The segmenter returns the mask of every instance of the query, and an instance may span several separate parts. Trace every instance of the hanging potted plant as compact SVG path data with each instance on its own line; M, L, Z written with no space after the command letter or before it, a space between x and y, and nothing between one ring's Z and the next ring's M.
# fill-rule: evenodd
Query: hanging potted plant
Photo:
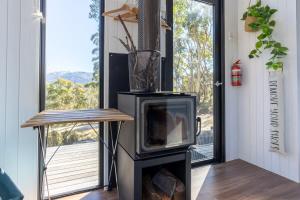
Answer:
M250 52L249 57L250 59L257 58L262 54L264 50L270 51L271 56L266 64L267 68L275 71L283 69L283 63L282 59L287 55L288 48L283 45L278 41L273 38L273 33L276 23L277 22L271 18L277 11L276 9L272 9L267 5L262 5L260 0L256 4L252 6L248 8L247 12L244 15L242 19L243 20L248 16L248 12L252 14L250 15L256 17L256 21L248 25L252 28L252 30L258 31L261 33L257 37L257 41L254 49ZM250 8L251 12L249 12L249 8Z
M284 129L283 108L283 73L282 73L284 64L282 59L287 55L288 49L282 43L278 41L273 38L273 33L276 23L276 21L272 19L273 16L278 10L270 8L268 5L262 5L261 0L260 0L254 5L248 7L247 11L243 14L242 20L246 20L248 16L255 17L255 21L247 25L253 30L259 32L255 46L255 48L250 52L249 57L251 59L255 58L259 58L261 54L265 51L270 52L270 57L267 61L266 66L269 71L269 80L270 102L270 130L271 136L270 147L271 151L274 151L284 153L284 140L283 133Z
M261 0L258 0L255 4L251 6L251 2L250 0L249 5L246 12L243 15L241 20L244 20L245 22L245 31L248 32L256 32L260 30L259 24L263 23L270 20L270 17L278 10L274 9L270 9L270 7L268 6L263 6L261 2Z
M242 19L240 19L245 21L245 23L244 28L245 32L257 32L257 30L254 26L252 29L251 25L257 21L257 17L255 17L256 11L255 9L259 6L259 2L256 2L258 3L252 6L250 6L251 4L251 0L247 9L247 10L243 15Z

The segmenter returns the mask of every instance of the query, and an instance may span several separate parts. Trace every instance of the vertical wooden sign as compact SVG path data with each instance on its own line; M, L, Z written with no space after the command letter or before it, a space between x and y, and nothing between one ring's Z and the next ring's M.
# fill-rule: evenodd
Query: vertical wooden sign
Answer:
M283 83L283 75L281 71L272 71L270 72L269 73L269 81L270 103L270 136L270 151L274 152L285 153L284 138L284 104Z

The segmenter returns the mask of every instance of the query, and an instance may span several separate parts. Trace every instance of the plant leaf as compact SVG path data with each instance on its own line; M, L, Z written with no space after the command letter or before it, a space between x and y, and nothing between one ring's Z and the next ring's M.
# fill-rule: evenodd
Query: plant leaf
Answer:
M286 47L280 47L280 50L283 51L288 51L288 48Z
M258 41L256 44L256 48L258 49L262 47L263 43L262 41Z
M261 6L261 0L258 0L256 6Z
M274 44L274 47L279 48L281 48L281 43L278 42Z
M276 21L274 20L273 20L269 23L269 27L270 26L274 27L276 25Z
M255 49L251 51L250 54L256 54L257 52L257 50Z
M270 61L266 63L267 66L271 66L273 63L274 62Z
M261 34L257 37L259 39L257 40L262 40L266 38L267 36L267 35L263 33Z
M272 15L278 11L277 9L271 9L270 11L270 15Z
M247 16L248 16L248 12L245 12L242 17L241 20L246 20Z

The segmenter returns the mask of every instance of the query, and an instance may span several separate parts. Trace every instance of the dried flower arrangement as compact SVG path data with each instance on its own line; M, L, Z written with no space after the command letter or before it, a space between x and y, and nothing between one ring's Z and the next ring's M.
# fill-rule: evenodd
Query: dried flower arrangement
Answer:
M126 34L126 42L119 38L118 39L121 43L127 50L129 52L137 53L137 49L133 41L132 37L129 32L128 29L120 15L118 15L118 19L119 19L123 27Z
M129 75L130 85L131 91L148 92L154 92L160 89L160 52L155 50L137 50L137 49L129 32L128 29L120 15L119 14L118 18L122 25L126 34L126 40L119 38L118 39L125 48L129 53ZM159 47L160 43L160 38L157 38L156 47Z

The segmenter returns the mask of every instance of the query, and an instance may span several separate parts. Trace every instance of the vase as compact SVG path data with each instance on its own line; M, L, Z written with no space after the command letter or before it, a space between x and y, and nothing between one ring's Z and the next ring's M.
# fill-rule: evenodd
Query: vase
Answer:
M257 21L257 18L252 16L247 16L245 20L245 32L257 32L257 30L255 30L251 27L249 25Z
M284 136L284 102L283 81L283 75L282 71L270 71L269 74L269 78L270 110L269 116L270 136L270 151L274 152L285 153Z
M146 50L144 51L138 51L135 53L129 53L128 61L129 71L129 75L130 91L133 92L155 92L160 91L161 81L160 83L161 75L160 77L161 72L160 65L161 60L160 53L159 51L151 50Z

